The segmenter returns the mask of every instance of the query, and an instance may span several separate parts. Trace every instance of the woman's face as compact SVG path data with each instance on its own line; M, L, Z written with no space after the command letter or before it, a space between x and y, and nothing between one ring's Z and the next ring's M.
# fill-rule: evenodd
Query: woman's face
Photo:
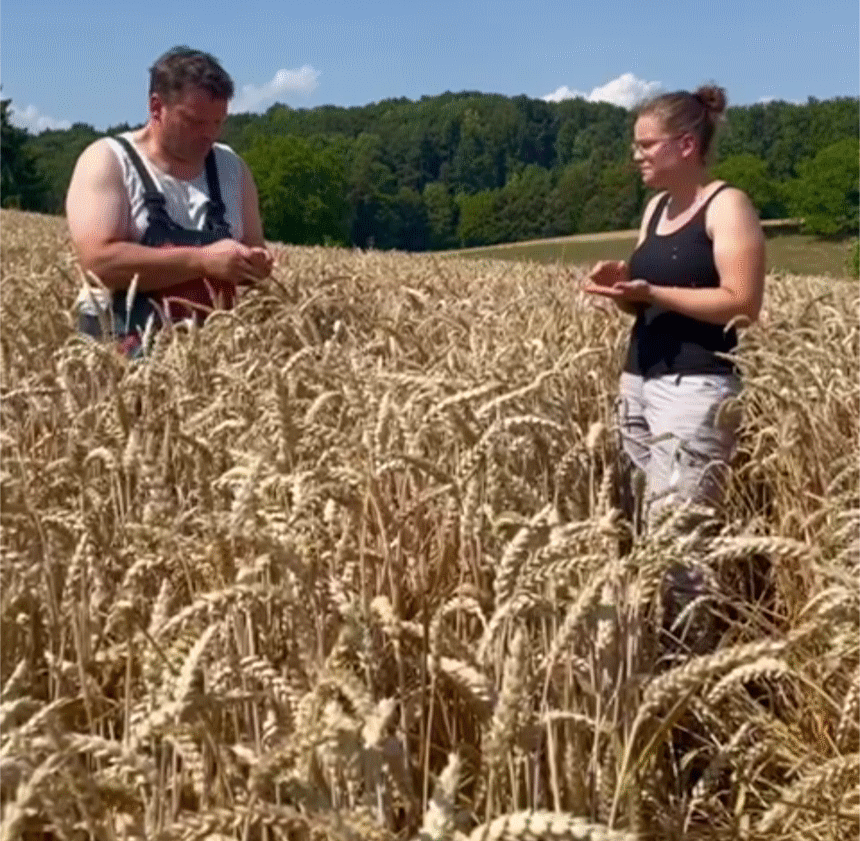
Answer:
M633 160L639 169L644 184L650 187L659 188L665 185L667 175L672 176L684 159L679 142L684 135L672 135L657 116L645 114L638 118L634 126L634 139L632 145Z

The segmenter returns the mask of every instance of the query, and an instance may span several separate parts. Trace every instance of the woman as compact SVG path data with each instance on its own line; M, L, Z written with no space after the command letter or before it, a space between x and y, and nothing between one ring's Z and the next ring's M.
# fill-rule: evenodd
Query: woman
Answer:
M644 472L646 519L652 523L660 508L671 501L717 506L721 499L725 469L734 444L735 429L728 423L715 423L720 403L738 394L741 384L733 364L722 356L735 348L736 334L731 322L756 320L762 303L765 269L764 239L757 212L744 192L709 177L706 162L717 124L726 105L725 93L720 87L704 86L693 92L669 93L648 101L638 109L634 129L633 156L645 185L661 191L647 203L636 248L629 262L598 262L589 276L584 291L612 299L622 310L636 316L620 386L620 422L624 449L634 464Z

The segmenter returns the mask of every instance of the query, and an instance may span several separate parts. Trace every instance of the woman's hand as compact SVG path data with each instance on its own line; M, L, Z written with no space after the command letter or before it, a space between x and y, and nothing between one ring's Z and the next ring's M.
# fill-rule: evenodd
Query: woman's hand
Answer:
M630 303L648 303L651 299L651 287L649 283L642 279L619 281L611 285L605 285L590 284L585 287L586 292L610 298L616 301Z
M623 261L602 261L597 263L588 276L583 289L586 293L606 297L611 299L626 312L633 314L636 310L628 305L649 302L651 297L651 288L647 281L640 279L630 280L627 264Z
M626 262L622 261L600 261L594 267L587 277L587 282L585 286L585 291L589 292L594 291L595 287L605 288L614 286L615 284L629 280L629 276Z

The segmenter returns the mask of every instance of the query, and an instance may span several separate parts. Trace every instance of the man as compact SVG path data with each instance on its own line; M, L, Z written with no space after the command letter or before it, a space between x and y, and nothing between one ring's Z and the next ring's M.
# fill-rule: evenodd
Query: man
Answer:
M232 80L210 54L177 46L158 59L150 70L149 119L143 128L112 138L100 138L84 150L76 164L67 194L66 209L71 238L83 269L97 276L107 290L83 289L78 299L79 329L99 338L108 324L126 354L140 355L140 335L151 318L157 327L163 319L201 318L215 306L233 306L237 285L250 285L269 276L274 259L265 246L256 187L247 165L227 145L216 143L234 91Z

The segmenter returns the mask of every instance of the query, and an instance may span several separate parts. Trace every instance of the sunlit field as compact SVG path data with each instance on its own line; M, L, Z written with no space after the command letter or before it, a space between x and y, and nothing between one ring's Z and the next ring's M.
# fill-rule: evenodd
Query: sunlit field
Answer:
M592 839L792 839L844 841L860 831L860 636L858 632L858 285L815 276L770 275L761 323L743 331L738 357L744 376L743 423L724 522L678 508L645 537L628 526L612 403L629 321L578 291L581 267L277 246L275 276L199 329L175 328L152 335L149 359L138 365L73 332L70 308L81 280L62 219L1 212L0 347L2 351L2 566L0 570L0 794L3 839ZM662 583L676 563L708 571L707 607L721 621L713 651L667 655Z

